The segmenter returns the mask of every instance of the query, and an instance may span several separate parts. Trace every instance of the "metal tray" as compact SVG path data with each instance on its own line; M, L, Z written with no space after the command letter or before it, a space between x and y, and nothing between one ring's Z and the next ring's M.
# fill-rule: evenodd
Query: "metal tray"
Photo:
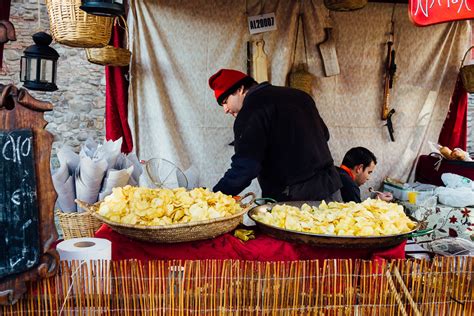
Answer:
M409 238L418 236L430 233L432 230L416 232L420 229L420 222L413 217L409 216L411 220L417 223L416 227L411 231L406 233L394 235L368 237L352 236L342 236L317 234L288 230L263 223L255 219L255 213L261 210L269 211L277 204L281 205L283 204L300 207L305 203L312 206L319 206L320 201L293 201L289 202L283 202L259 205L250 209L248 214L251 219L256 222L261 231L272 237L283 240L308 244L313 245L318 247L333 248L362 249L375 249L391 247L398 245Z

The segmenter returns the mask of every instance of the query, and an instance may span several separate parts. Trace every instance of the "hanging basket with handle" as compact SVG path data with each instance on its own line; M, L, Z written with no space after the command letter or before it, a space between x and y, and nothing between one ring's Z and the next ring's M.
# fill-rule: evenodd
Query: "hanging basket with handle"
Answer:
M311 95L312 95L312 86L313 76L308 71L308 62L306 46L306 40L305 36L304 27L303 15L301 13L298 17L298 21L297 25L295 42L293 56L292 64L292 68L288 76L288 85L293 88L301 90ZM304 48L305 62L295 65L295 57L297 53L298 39L298 34L300 22L302 26L302 33Z
M466 90L470 93L474 93L474 64L466 65L464 65L465 60L469 53L474 47L474 46L471 46L466 52L462 60L460 70L462 82Z
M80 9L81 0L46 0L50 24L51 33L55 41L66 46L87 48L96 47L103 47L107 45L110 39L112 28L114 18L88 14L84 11Z
M129 65L130 61L131 53L128 48L128 28L125 20L121 15L120 18L124 24L123 28L125 29L125 48L115 47L111 45L106 46L101 48L86 48L86 55L89 62L100 65L107 66L125 66ZM117 19L115 23L117 23Z

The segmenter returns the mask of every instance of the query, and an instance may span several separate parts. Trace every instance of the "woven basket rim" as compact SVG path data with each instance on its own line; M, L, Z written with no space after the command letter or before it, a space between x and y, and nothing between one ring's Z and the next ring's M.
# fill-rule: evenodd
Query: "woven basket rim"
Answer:
M83 212L74 211L70 212L65 212L59 209L58 209L54 212L59 216L79 216L90 215L93 213L88 209Z
M85 48L86 50L91 51L96 51L94 50L101 51L105 50L120 51L126 51L131 54L132 54L130 50L128 48L116 47L112 45L108 44L106 46L102 47L97 47Z
M109 220L104 217L97 212L100 205L103 201L99 201L93 204L89 204L85 202L80 200L76 200L76 203L88 213L102 222L110 226L117 227L130 228L144 230L165 230L198 226L219 222L223 222L231 220L243 215L251 209L256 198L255 193L249 192L239 199L242 201L248 197L252 198L250 202L245 204L241 205L242 209L241 211L230 216L221 217L213 219L197 221L193 221L188 223L183 223L164 225L157 225L149 226L129 224L119 223Z
M192 227L196 226L200 226L213 223L227 221L243 215L252 207L250 206L243 209L239 212L230 216L221 217L213 219L208 220L194 221L187 223L183 223L164 225L160 225L148 226L128 224L114 222L107 219L96 212L91 212L92 216L93 216L106 224L110 226L128 228L138 229L143 230L166 230L178 228Z

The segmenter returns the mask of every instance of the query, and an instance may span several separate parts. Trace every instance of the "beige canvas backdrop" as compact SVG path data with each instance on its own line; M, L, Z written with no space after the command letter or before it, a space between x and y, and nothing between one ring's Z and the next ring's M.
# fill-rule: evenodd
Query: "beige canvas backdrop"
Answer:
M330 147L336 164L340 163L346 150L355 146L364 146L372 150L379 160L374 176L361 192L366 196L368 186L378 186L386 175L407 181L417 155L429 152L427 141L436 141L447 111L461 59L470 42L470 24L466 22L447 23L423 28L416 27L408 20L407 5L397 4L394 11L397 76L390 97L391 107L395 108L394 124L396 142L390 142L386 128L382 126L380 115L383 96L383 75L393 4L369 4L362 10L351 12L328 12L321 1L267 1L203 0L188 1L166 0L132 0L129 18L132 54L129 121L133 132L135 148L140 158L163 157L178 163L185 169L194 166L199 172L199 185L212 187L229 167L233 149L229 144L233 139L233 118L218 107L206 79L221 68L233 68L246 72L246 41L264 38L265 50L268 56L270 80L274 85L284 85L292 60L298 13L303 11L309 67L309 71L314 75L313 94L318 108L330 131ZM334 26L338 61L341 72L338 76L325 77L321 57L316 45L324 39L323 28L328 25ZM278 30L250 37L246 17L275 11ZM296 60L304 60L302 45L297 50ZM255 181L248 190L258 191Z

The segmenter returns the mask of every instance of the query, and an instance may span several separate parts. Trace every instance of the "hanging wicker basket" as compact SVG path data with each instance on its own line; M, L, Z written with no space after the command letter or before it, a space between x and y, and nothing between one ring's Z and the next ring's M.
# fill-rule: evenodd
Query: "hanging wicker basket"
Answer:
M326 8L332 11L352 11L361 9L367 5L368 1L369 0L324 0L324 4Z
M99 220L92 215L89 211L78 213L79 212L67 213L58 210L56 214L58 217L60 226L63 232L63 238L68 239L84 237L94 237L95 232L99 229L102 224Z
M84 11L80 9L81 0L46 0L50 24L51 33L55 41L66 46L87 48L96 47L103 47L107 45L110 39L113 22L113 17L105 17L88 14Z
M312 95L312 82L313 78L311 74L307 70L306 71L307 67L305 64L300 64L294 68L289 75L289 86L303 91L309 94L310 95Z
M90 48L86 49L86 53L88 61L95 64L106 66L125 66L129 65L130 61L131 53L128 49L124 48L118 48L108 45L102 48Z
M119 26L124 28L125 32L125 44L126 48L115 47L111 45L108 45L102 48L87 48L86 53L88 61L95 64L106 66L125 66L129 65L130 61L131 53L128 48L128 28L125 19L121 16L120 16L123 26L119 25ZM120 20L116 17L115 23Z
M471 46L467 51L464 56L462 61L460 70L462 82L466 90L470 93L474 93L474 66L473 64L469 65L464 65L465 60L470 51L474 48L474 46Z
M312 95L312 90L313 76L308 71L308 61L306 45L305 29L304 26L303 14L300 13L298 17L298 23L297 23L295 40L293 56L291 65L292 65L291 69L287 77L288 86L297 89L301 90L305 92L310 95ZM301 62L295 65L295 60L297 52L298 42L298 34L301 23L304 50L305 62Z

